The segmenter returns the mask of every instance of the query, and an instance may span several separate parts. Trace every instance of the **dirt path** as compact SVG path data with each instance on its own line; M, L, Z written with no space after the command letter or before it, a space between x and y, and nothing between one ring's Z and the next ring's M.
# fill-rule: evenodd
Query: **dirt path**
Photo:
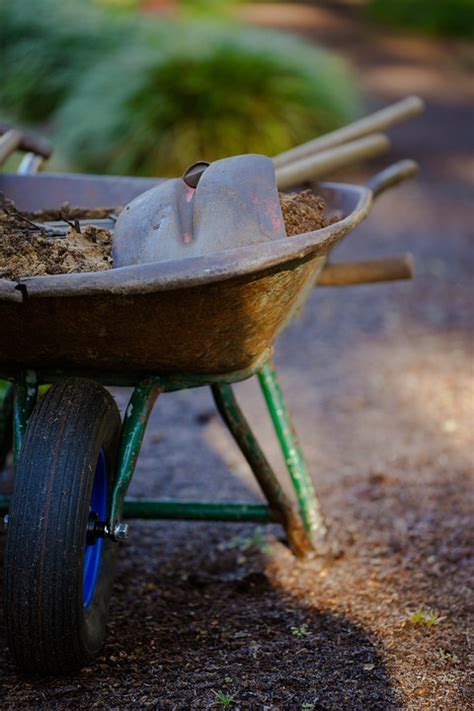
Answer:
M347 258L414 252L418 266L415 283L315 291L301 319L290 326L278 344L276 359L308 462L343 555L333 563L296 564L278 538L280 530L226 524L132 523L132 541L123 549L106 650L97 665L65 680L27 680L15 672L2 645L0 652L0 700L4 709L124 708L197 709L210 707L219 690L236 696L230 708L356 711L407 709L466 711L472 702L469 671L474 642L468 619L472 603L473 419L472 364L472 272L474 256L470 243L468 165L465 154L472 116L462 92L453 86L453 63L461 86L465 77L454 55L445 63L442 45L422 43L426 50L416 54L414 41L387 35L370 48L359 33L354 40L350 22L333 15L334 33L318 32L330 43L346 29L345 54L362 70L374 105L395 97L384 89L393 85L394 66L402 77L436 75L436 87L429 83L427 117L394 132L395 157L415 157L424 167L418 183L383 197L367 223L350 236L334 257ZM213 411L209 392L202 390L164 396L156 407L131 493L142 495L254 500L258 494L247 469ZM246 382L236 391L281 474L284 470L255 382ZM398 83L398 97L409 89ZM409 58L401 48L412 45ZM127 394L116 393L123 405Z

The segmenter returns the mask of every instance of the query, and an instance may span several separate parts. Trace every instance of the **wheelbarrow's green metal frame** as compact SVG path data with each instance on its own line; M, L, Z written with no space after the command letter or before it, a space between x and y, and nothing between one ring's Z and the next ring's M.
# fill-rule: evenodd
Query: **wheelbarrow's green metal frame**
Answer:
M113 532L117 523L123 518L146 519L176 519L265 523L278 522L285 528L291 549L300 557L311 553L325 536L326 528L319 503L291 422L275 368L266 355L265 363L257 363L248 371L225 376L151 377L136 383L123 419L116 476L107 528ZM222 503L172 500L132 499L125 498L132 478L150 413L158 396L163 393L210 384L217 409L252 469L268 504ZM239 406L230 382L257 375L287 466L298 504L298 511L285 493ZM35 406L40 384L53 382L56 378L50 374L46 376L31 369L21 373L14 381L15 395L13 416L14 424L14 462L18 456L29 420ZM0 511L7 513L9 501L8 497L0 497ZM100 380L112 384L105 375ZM57 378L65 376L58 373Z

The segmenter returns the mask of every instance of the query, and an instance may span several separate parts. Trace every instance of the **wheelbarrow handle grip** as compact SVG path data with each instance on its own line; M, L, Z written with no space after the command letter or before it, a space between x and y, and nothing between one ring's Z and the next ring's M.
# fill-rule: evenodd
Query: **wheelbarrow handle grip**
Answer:
M412 279L414 275L414 269L413 258L409 253L399 257L392 257L363 261L329 263L324 267L317 280L315 286L347 286L399 280Z
M22 133L14 129L12 129L4 133L0 138L0 166L19 148L21 141Z
M406 159L398 162L388 167L375 175L367 181L366 185L372 192L374 197L376 197L386 190L404 181L417 175L419 171L419 166L414 160Z
M15 129L15 128L6 122L0 121L0 136L14 130L19 137L18 148L24 151L31 152L46 159L49 158L52 153L52 146L47 140L33 133Z

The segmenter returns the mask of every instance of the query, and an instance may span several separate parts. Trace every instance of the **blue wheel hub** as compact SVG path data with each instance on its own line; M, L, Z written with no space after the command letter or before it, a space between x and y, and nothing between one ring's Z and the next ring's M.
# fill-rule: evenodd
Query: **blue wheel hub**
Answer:
M93 599L96 586L99 577L104 545L104 537L97 537L91 542L86 542L83 572L83 604L84 608L88 608ZM101 449L96 467L90 503L90 514L95 515L99 521L105 521L107 514L107 464L105 454Z

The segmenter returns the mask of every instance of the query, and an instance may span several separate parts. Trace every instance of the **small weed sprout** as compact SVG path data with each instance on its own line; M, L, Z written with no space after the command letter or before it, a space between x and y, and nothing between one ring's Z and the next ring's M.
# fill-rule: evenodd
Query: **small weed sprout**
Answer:
M216 706L227 707L231 705L235 700L236 694L232 694L225 692L221 690L215 691L217 690L212 689L211 692L214 698L212 706Z
M299 626L292 626L291 629L292 635L297 638L302 638L309 635L310 634L307 623L304 623Z
M316 707L315 703L307 702L306 702L302 704L300 708L300 711L314 711L315 707Z
M457 664L459 661L459 657L455 654L441 647L437 649L437 655L440 660L445 663L452 664Z
M258 550L264 553L269 552L270 547L261 528L257 527L252 535L247 537L236 536L231 539L225 545L225 549L229 550L236 549L243 553L253 549Z
M413 624L417 625L428 626L428 627L437 625L445 618L430 610L424 609L418 609L409 616L408 621Z

